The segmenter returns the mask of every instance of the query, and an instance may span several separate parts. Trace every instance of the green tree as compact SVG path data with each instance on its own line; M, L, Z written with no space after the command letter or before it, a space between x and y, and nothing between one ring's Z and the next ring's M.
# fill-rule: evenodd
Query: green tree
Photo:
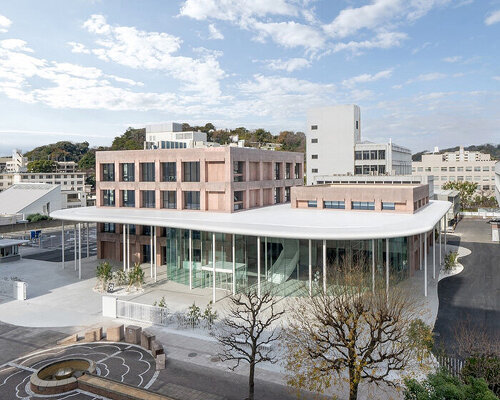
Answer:
M137 129L130 127L120 136L115 137L112 143L111 150L139 150L144 148L145 134L145 128Z
M422 382L412 379L406 380L405 384L406 386L404 394L406 400L498 400L497 396L489 390L485 381L481 379L470 378L467 383L461 382L459 378L452 376L442 369L436 373L428 375L426 380Z
M472 201L472 197L477 189L477 183L466 181L460 181L450 182L450 181L445 183L442 187L445 190L455 190L459 191L461 207L462 210L469 209Z
M95 149L91 149L93 150L88 151L80 160L78 163L78 168L81 170L85 171L94 170L95 172Z
M255 140L258 144L259 148L264 144L270 142L272 142L274 138L270 132L265 130L261 128L260 128L255 131L253 135L255 138Z
M54 161L50 160L37 160L29 162L27 166L28 172L52 172L56 171L57 165Z

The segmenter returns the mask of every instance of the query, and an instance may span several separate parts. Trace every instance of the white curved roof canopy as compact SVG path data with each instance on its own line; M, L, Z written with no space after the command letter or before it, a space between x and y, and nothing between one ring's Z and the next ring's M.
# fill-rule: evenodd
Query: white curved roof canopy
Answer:
M246 235L319 240L334 240L376 239L409 236L430 231L445 214L452 204L446 201L430 201L429 204L414 214L367 211L356 211L305 209L292 208L289 204L271 206L234 213L220 213L201 211L186 211L126 208L91 207L75 208L55 211L50 214L52 218L75 222L93 222L147 225Z

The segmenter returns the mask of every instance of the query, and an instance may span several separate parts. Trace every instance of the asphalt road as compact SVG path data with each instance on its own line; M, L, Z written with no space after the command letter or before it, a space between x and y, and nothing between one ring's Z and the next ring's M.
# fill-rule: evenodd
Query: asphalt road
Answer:
M434 330L437 334L436 341L437 350L444 348L448 354L453 354L456 347L455 328L464 322L480 329L485 329L491 336L500 340L500 245L492 243L461 241L456 237L451 237L449 243L460 245L471 250L471 254L459 260L465 268L460 274L441 280L438 285L439 308ZM480 225L485 223L477 220L475 229L481 229ZM474 240L474 235L468 234L467 239ZM468 226L474 225L471 221L467 221Z

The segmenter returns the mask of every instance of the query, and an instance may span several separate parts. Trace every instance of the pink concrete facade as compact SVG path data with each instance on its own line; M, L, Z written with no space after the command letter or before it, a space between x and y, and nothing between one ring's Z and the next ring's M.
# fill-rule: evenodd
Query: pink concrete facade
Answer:
M335 184L331 185L321 185L294 187L291 192L291 204L292 208L334 208L342 210L359 210L357 203L362 202L365 207L369 202L374 212L375 211L403 213L414 213L429 202L429 189L428 185L395 185L360 184L356 185L350 184L345 185L341 184ZM336 203L334 207L332 203Z
M251 148L227 147L212 147L212 148L105 151L96 153L96 171L97 207L124 207L124 191L133 191L134 195L134 208L144 208L144 196L154 196L154 200L150 199L146 208L183 210L192 207L193 202L187 207L186 196L188 191L196 196L195 209L202 211L231 212L270 205L290 201L291 187L303 185L303 153L260 150ZM132 163L135 177L133 181L123 181L122 164ZM163 172L164 163L175 163L175 178L165 179ZM190 164L197 171L195 181L185 181L185 170ZM143 180L143 168L151 168L154 164L154 179ZM113 179L105 180L104 173L112 165L114 169ZM175 198L167 209L165 198L167 191ZM114 205L104 202L106 196L112 196ZM195 165L186 163L200 163Z

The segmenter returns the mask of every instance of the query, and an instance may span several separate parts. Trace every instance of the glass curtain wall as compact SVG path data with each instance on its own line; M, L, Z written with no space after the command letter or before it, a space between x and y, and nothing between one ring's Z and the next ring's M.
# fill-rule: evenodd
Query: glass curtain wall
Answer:
M165 260L167 269L167 275L169 280L186 285L189 285L189 230L172 228L166 228Z

